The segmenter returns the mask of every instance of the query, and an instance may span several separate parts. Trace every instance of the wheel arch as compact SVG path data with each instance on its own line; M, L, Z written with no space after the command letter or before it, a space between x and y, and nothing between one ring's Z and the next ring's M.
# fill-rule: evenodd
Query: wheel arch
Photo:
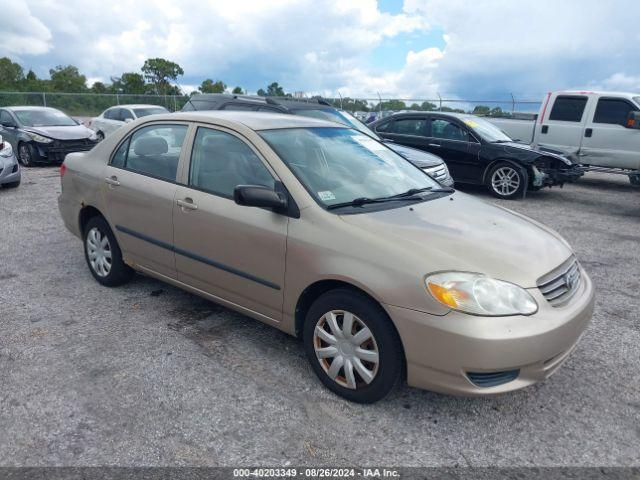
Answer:
M80 210L78 217L78 223L81 235L83 235L84 229L85 226L90 219L97 216L103 218L108 222L105 215L103 215L101 211L95 207L91 205L84 205Z

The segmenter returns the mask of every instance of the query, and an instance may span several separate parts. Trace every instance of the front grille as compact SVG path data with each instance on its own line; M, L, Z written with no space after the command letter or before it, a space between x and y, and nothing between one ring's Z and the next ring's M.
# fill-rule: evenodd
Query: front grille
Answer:
M437 180L443 180L447 178L446 166L442 165L438 165L440 166L424 168L423 170L433 178Z
M516 370L502 371L486 373L482 372L466 372L468 378L473 384L479 387L485 388L497 386L507 383L516 379L519 374L519 370L517 368Z
M557 268L539 279L537 283L541 293L552 306L557 307L567 302L577 291L581 283L581 277L580 268L576 258L572 256L565 262Z

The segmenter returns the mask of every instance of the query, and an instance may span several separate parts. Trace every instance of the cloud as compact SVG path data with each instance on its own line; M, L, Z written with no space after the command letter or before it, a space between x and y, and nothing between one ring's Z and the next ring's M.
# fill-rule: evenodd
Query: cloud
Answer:
M59 3L48 0L0 0L5 4L0 22L0 52L36 69L41 76L57 64L74 64L89 77L105 81L126 71L138 71L146 58L160 56L178 62L185 70L184 84L196 85L205 78L221 79L231 86L239 85L254 91L276 80L288 90L373 97L380 93L383 97L398 96L407 98L444 96L509 98L509 94L536 99L548 90L597 86L638 90L640 74L640 28L640 1L622 0L613 5L595 0L538 1L502 0L404 0L402 12L393 14L381 11L376 0L236 0L231 4L218 0L68 0ZM443 32L443 42L423 48L406 43L391 51L405 60L401 67L385 70L369 63L377 47L404 38L418 39L434 32Z
M16 2L9 0L1 0L0 5L0 55L16 58L20 58L25 55L40 55L48 52L51 47L51 34L49 30L40 20L33 16L29 8L26 3L20 1Z

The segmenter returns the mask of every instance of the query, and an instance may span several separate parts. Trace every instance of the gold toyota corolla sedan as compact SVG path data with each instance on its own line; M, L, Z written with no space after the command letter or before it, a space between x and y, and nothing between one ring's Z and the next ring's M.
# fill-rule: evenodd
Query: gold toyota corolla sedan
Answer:
M177 286L302 338L308 359L320 380L332 391L352 401L367 403L381 399L405 376L409 385L451 394L486 395L519 389L549 377L568 358L593 314L593 285L565 240L552 230L532 220L444 187L375 139L342 125L290 115L225 111L155 115L129 123L88 152L68 154L61 170L63 184L58 206L67 228L83 241L86 260L93 278L105 286L123 285L136 270Z

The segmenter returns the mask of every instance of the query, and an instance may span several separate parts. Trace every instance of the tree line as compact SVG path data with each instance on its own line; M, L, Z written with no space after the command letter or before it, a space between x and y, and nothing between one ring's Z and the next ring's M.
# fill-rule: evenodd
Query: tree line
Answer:
M150 58L145 61L138 72L124 72L118 76L111 76L109 82L96 81L91 86L87 86L87 78L75 65L59 65L49 70L49 78L39 78L31 68L25 73L24 67L4 56L0 61L0 106L21 104L38 105L45 103L50 106L61 108L72 114L96 114L113 104L113 100L108 97L91 96L55 97L56 93L132 94L140 97L127 97L127 103L158 103L171 110L180 109L190 96L202 93L223 93L244 94L248 92L240 86L230 87L222 80L207 78L189 96L185 95L178 83L178 77L184 76L184 70L178 63L162 58ZM437 105L428 101L408 104L400 100L387 100L372 104L364 100L346 97L341 99L325 99L336 107L349 111L397 111L402 110L460 112L465 113L463 109ZM272 82L264 88L257 90L257 96L292 97L278 82ZM504 112L500 107L492 108L480 104L470 113L492 116L510 116L510 112ZM25 95L11 95L2 92L21 92ZM35 92L45 92L45 98L35 95ZM141 98L147 95L159 96L156 98Z

